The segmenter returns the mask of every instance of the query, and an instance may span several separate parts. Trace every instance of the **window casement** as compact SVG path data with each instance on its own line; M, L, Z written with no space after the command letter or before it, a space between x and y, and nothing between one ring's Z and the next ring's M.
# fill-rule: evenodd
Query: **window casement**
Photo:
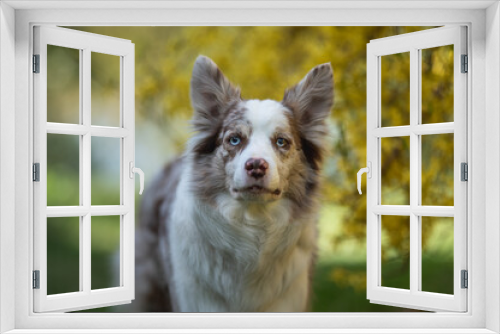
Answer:
M154 3L155 9L151 9L151 2L133 2L141 10L124 8L125 3L95 2L79 1L77 10L71 2L56 3L48 1L26 2L7 1L0 4L0 26L0 40L2 53L0 57L1 129L9 127L15 128L15 151L9 147L14 140L6 141L9 131L0 131L1 160L0 175L2 182L11 177L14 170L15 188L15 227L4 220L0 222L2 246L0 253L2 303L0 311L1 331L13 329L17 333L45 331L58 332L76 332L84 328L87 332L98 333L126 329L131 333L141 333L153 328L157 331L176 332L164 328L197 328L192 332L203 332L202 328L220 332L237 332L237 328L246 327L255 328L255 332L278 331L285 327L302 328L301 332L327 331L338 332L348 328L352 332L360 332L437 333L444 332L491 333L500 331L498 288L499 269L498 204L500 184L496 171L500 154L498 128L498 90L500 86L498 63L500 20L498 1L429 2L403 1L394 6L383 1L370 2L370 8L363 8L366 4L350 2L298 2L293 5L275 2L271 5L247 2L248 10L241 8L242 4L230 3L224 10L215 2L194 5L174 2ZM466 295L466 311L447 313L355 314L351 313L315 314L227 314L207 315L185 314L155 314L35 313L32 283L32 271L34 267L34 220L33 203L35 183L31 180L34 153L33 122L33 89L32 59L33 25L87 26L127 25L292 25L402 25L431 26L463 24L467 26L469 66L467 100L468 109L466 126L469 168L469 181L467 185L467 233L468 237L466 267L469 271L469 288L463 290ZM8 195L13 193L12 183L2 183L0 201L1 217L8 216ZM15 111L11 117L5 105L14 107L15 100ZM11 309L4 305L15 305ZM488 182L484 171L488 172Z
M134 149L135 145L134 132L135 125L134 90L134 45L129 41L56 27L38 26L34 28L34 158L36 174L34 180L34 277L34 312L70 311L131 302L134 297L134 231L135 227L134 198ZM50 55L47 51L49 45L77 50L79 62L79 106L75 106L79 115L77 124L48 122L48 108L53 107L47 100L48 72L47 59ZM77 291L63 293L51 292L48 288L48 265L47 242L49 238L49 226L53 218L74 217L73 221L69 219L63 220L64 224L78 223L79 237L79 279ZM74 137L79 144L75 155L79 157L79 204L70 206L56 205L48 206L47 197L48 169L52 167L47 162L47 152L54 141L48 142L47 138L55 135L55 141L68 141ZM91 57L97 53L118 56L120 63L120 81L119 123L116 127L94 125L99 123L92 120L91 91ZM119 221L119 286L101 289L92 289L91 260L92 237L91 230L93 218L99 224L98 216L117 216ZM101 138L112 138L120 144L114 148L120 151L105 153L119 155L120 196L118 205L95 205L92 195L92 142ZM54 189L55 193L65 189Z
M367 48L367 161L369 167L367 185L367 296L371 302L434 311L466 311L467 290L463 284L463 271L467 270L467 185L460 171L467 162L466 114L467 106L467 72L463 61L467 54L466 43L466 27L451 26L370 41ZM453 256L454 262L452 295L424 291L422 284L422 226L429 222L427 217L448 217L453 219ZM409 267L410 275L409 290L385 286L382 277L382 235L384 220L386 216L403 216L403 224L409 224ZM451 110L439 110L445 105L440 101L428 101L437 98L423 94L426 83L422 69L425 50L431 48L447 48L447 54L451 54L452 70L445 75L454 79L452 93L441 98L452 100ZM385 88L381 79L383 75L389 77L397 75L382 66L384 57L406 54L409 59L409 108L401 111L402 119L392 120L388 117L390 109L381 96ZM437 150L432 145L441 142L452 146L451 150L443 152L448 156L441 159L439 169L433 172L450 175L453 194L449 195L452 206L445 206L426 195L428 188L423 186L423 168L429 168L429 155L423 156L423 146L431 144L430 149ZM396 158L410 160L400 166L407 169L398 180L401 188L409 189L405 202L389 197L385 190L389 172L383 170L384 151L393 151L397 140L404 143L402 150L407 151ZM423 111L428 104L432 106L431 112L445 115L433 120ZM403 61L402 57L396 57L395 61ZM445 187L440 182L436 187Z

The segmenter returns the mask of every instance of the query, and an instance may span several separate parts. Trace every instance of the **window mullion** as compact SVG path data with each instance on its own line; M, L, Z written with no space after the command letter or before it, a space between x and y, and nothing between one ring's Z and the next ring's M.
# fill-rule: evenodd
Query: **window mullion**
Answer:
M416 171L418 178L415 193L416 191L416 198L417 202L415 207L419 209L423 209L422 206L422 135L427 131L415 132L416 140L417 159L416 166L417 170ZM415 129L424 127L422 123L422 52L420 48L416 53L417 57L416 66L417 64L417 78L418 82L417 89L417 106L415 118L417 123ZM418 239L417 237L418 247L418 291L422 291L422 213L417 218L418 227L417 231ZM451 129L453 133L453 122L440 125L449 129L444 129L437 125L436 127L442 134ZM424 128L429 129L434 125L429 125Z
M122 139L121 144L121 203L128 210L127 214L121 216L120 225L120 258L121 264L120 285L127 288L133 287L135 274L134 269L134 241L135 243L133 218L134 216L134 194L135 180L130 177L129 170L131 161L135 166L135 140L134 131L135 127L134 96L134 68L135 58L133 52L121 57L120 67L121 69L120 102L121 127L130 131L129 135Z
M122 127L120 128L111 127L99 126L95 126L95 125L89 127L89 131L90 131L92 135L102 137L119 138L123 138L129 135L130 133L129 129L126 129Z
M467 310L467 289L461 289L460 271L468 269L467 260L467 204L467 182L460 181L460 164L463 162L470 162L467 158L467 124L466 120L467 110L467 94L460 93L467 91L467 74L461 72L461 54L467 54L466 31L466 27L461 27L459 36L456 39L454 45L454 120L455 127L454 146L454 207L455 211L454 228L454 290L455 296L460 296L462 301L461 306L462 310ZM469 271L469 278L471 273Z
M82 227L80 250L82 261L80 275L82 281L83 291L90 293L91 287L91 216L89 211L82 218ZM82 51L81 84L81 102L82 110L81 114L83 127L91 127L91 50L87 48ZM81 181L82 183L82 205L90 210L91 202L91 135L88 131L82 138L80 168L82 175Z
M83 291L84 287L84 281L83 277L84 269L84 262L83 249L84 241L83 237L84 233L84 216L79 216L79 291ZM79 122L78 127L82 126L84 121L83 112L83 67L84 62L83 57L83 50L79 50L79 118ZM83 157L83 151L84 145L83 140L83 136L79 134L79 205L84 207L84 175L82 167ZM47 122L47 129L51 125Z
M421 273L420 262L420 242L419 223L420 219L413 210L419 205L419 184L420 180L419 159L420 152L419 137L413 130L419 124L420 88L420 77L419 54L419 50L413 47L410 51L410 126L412 130L410 134L410 206L411 210L410 217L410 292L415 293L419 290Z

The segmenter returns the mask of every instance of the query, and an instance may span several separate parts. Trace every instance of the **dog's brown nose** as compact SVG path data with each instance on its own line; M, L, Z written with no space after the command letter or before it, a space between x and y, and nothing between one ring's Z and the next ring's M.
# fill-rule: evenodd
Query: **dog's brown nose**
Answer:
M265 160L261 158L249 158L245 164L245 169L247 170L247 174L250 176L258 179L264 176L269 166L269 165L266 160Z

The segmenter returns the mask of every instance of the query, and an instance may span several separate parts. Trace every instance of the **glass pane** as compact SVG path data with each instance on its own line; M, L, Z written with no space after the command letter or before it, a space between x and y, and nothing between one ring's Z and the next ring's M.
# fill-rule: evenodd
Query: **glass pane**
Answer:
M410 289L410 217L406 216L381 216L381 240L382 268L382 286L404 289Z
M51 45L47 45L47 122L71 123L78 124L80 120L79 117L80 108L79 97L80 93L79 80L80 62L79 58L80 54L80 50Z
M444 122L453 122L454 104L454 58L453 45L444 46L421 50L422 68L422 82L421 86L422 98L422 124Z
M120 280L119 271L120 265L119 261L120 239L120 216L91 216L91 227L91 289L98 289L120 286Z
M421 217L422 241L422 291L441 293L448 294L453 294L454 268L454 219L450 217Z
M92 137L91 142L91 178L91 205L120 205L120 143L121 139L117 138L97 137Z
M381 138L381 205L409 205L410 183L410 139L407 135L406 137L397 137Z
M92 52L91 57L91 107L92 111L91 114L92 124L95 125L120 127L120 57L100 53Z
M381 127L410 125L410 52L406 52L396 54L381 56Z
M79 136L72 135L52 134L47 134L47 206L58 206L79 205Z
M55 294L73 292L79 291L79 243L80 217L59 217L57 218L47 218L47 294Z
M422 205L454 206L454 200L454 134L440 134L436 135L425 135L421 136L422 150Z

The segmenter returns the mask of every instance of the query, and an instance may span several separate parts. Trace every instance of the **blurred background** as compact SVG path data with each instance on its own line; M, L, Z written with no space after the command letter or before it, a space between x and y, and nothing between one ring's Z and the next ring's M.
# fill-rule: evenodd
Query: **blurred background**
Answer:
M356 191L356 172L366 165L366 46L370 40L427 29L432 27L69 27L73 29L131 40L135 45L136 163L146 174L146 187L163 165L180 155L191 132L188 122L192 114L189 98L189 83L194 60L201 54L211 57L234 84L241 86L243 98L272 99L280 101L286 88L296 84L312 67L329 61L334 69L335 103L330 120L329 152L323 169L325 178L319 227L319 255L314 278L312 312L396 312L409 310L370 303L366 298L366 197ZM422 123L453 122L453 48L449 46L422 50ZM48 51L48 122L79 123L79 51L50 45ZM79 291L79 218L48 218L48 294ZM423 217L422 222L422 290L453 294L453 218ZM47 134L48 188L47 205L79 205L79 136ZM422 204L427 205L453 205L453 134L422 136ZM92 53L92 125L119 126L120 72L119 57ZM382 126L409 125L409 53L382 56ZM382 286L409 289L409 217L382 216ZM117 138L92 137L92 205L119 205L120 142ZM409 137L382 138L382 204L409 204ZM92 217L92 289L118 286L119 282L113 274L112 263L120 244L120 216ZM136 193L137 215L142 197ZM113 307L89 311L114 311Z

